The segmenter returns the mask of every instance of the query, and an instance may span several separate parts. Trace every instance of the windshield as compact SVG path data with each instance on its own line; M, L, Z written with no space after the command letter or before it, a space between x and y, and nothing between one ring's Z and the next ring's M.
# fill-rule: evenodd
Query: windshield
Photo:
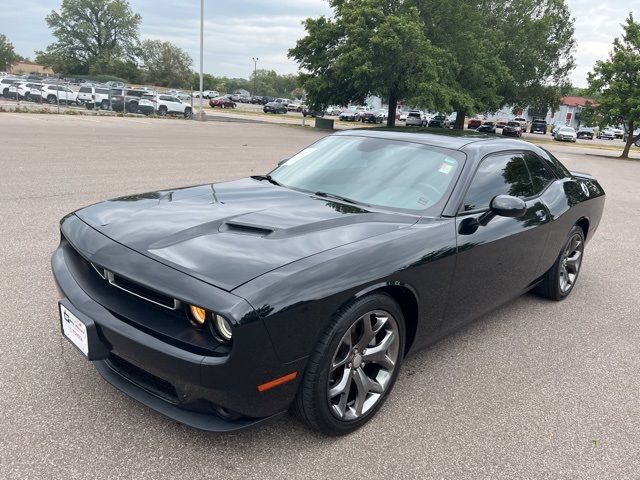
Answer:
M364 205L370 205L393 209L422 211L443 201L462 165L464 156L459 152L408 142L357 136L329 136L296 155L272 172L271 177L284 186L313 193L322 192L343 197Z

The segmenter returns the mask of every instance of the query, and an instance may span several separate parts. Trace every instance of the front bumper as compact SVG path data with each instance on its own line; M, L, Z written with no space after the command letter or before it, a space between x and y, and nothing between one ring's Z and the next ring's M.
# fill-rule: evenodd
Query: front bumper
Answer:
M222 432L240 429L261 423L286 411L294 398L304 364L303 360L284 365L278 359L262 321L258 319L236 327L231 354L203 355L172 344L123 320L122 315L107 308L95 300L84 290L75 277L76 273L65 254L65 248L62 244L52 255L52 268L61 298L61 303L89 327L89 357L105 380L126 394L153 409L177 421L199 429ZM298 378L294 381L261 393L256 386L294 371L298 371ZM136 253L138 266L140 261L147 263L150 275L159 275L159 268L169 268ZM124 247L112 246L125 256L133 253ZM233 295L217 290L217 295ZM149 308L149 315L153 315L153 310Z

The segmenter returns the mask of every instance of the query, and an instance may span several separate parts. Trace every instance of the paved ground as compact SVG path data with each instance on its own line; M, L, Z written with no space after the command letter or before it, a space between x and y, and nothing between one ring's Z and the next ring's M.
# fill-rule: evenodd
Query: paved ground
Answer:
M66 212L107 197L166 187L234 178L264 171L321 135L313 130L260 124L34 115L0 114L0 299L0 479L169 478L420 478L481 479L637 478L640 467L640 357L639 288L637 244L640 233L638 218L640 163L599 157L594 150L552 146L569 167L597 174L608 194L604 221L589 246L579 285L567 301L557 304L526 295L406 361L392 397L375 420L349 438L322 439L287 417L262 428L229 435L202 433L167 420L114 390L59 334L55 288L49 271L49 256L58 241L57 221Z

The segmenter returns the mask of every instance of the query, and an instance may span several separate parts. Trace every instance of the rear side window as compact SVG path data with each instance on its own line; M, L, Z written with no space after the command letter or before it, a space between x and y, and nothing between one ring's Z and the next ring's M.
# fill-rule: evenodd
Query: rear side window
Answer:
M555 175L559 178L567 178L572 177L570 173L562 163L547 150L543 148L544 153L547 155L548 165L552 170Z
M525 198L535 195L528 170L522 154L500 154L484 159L477 170L463 202L463 211L487 210L493 197L499 195L508 195Z
M533 153L525 153L525 159L531 178L535 195L539 194L552 182L556 180L555 174L548 168L543 160Z
M109 92L109 90L105 89L98 88L94 91L99 94L103 94L107 95Z
M92 91L90 87L81 87L79 91L79 92L84 93L91 93Z

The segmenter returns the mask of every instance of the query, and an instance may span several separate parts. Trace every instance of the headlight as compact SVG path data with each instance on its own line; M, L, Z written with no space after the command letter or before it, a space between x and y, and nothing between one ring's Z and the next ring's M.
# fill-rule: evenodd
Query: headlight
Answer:
M218 336L222 340L226 342L231 341L233 333L231 325L228 320L223 317L219 315L214 313L213 315L213 325Z

